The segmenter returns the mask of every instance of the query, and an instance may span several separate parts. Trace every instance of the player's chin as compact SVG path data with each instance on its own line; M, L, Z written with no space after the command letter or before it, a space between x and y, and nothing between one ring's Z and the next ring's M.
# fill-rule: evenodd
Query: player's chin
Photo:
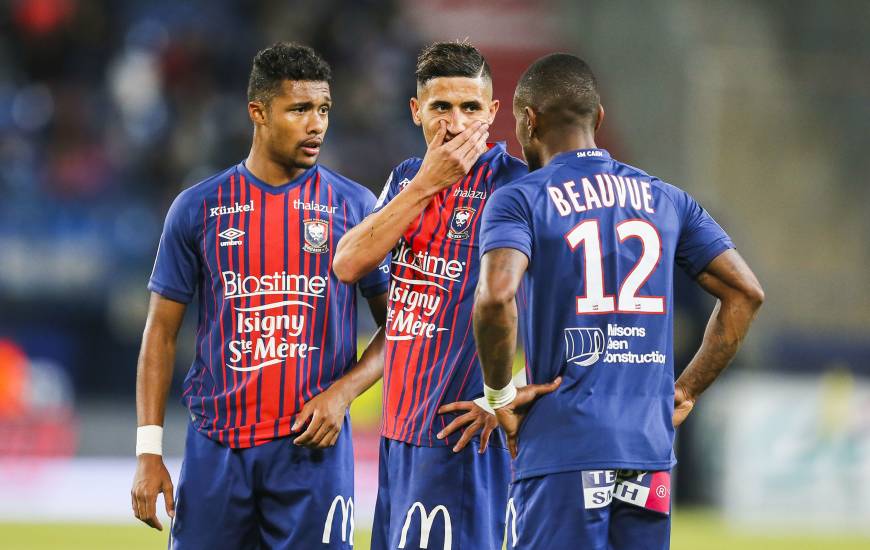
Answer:
M300 148L294 156L294 164L299 167L305 168L309 168L315 165L319 158L319 148Z

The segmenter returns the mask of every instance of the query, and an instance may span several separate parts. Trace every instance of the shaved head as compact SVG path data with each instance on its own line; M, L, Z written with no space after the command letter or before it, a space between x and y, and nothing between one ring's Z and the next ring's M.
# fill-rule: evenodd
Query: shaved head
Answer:
M596 79L587 63L572 54L556 53L540 58L529 67L519 80L514 97L514 111L521 111L528 107L546 117L548 125L559 126L572 126L585 125L594 126L600 103Z

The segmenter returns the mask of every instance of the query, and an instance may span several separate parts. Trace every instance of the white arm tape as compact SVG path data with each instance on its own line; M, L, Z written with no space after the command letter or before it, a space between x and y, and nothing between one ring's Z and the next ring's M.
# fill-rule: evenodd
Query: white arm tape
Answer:
M504 388L498 390L491 388L484 384L484 396L491 409L495 410L505 406L512 402L515 398L517 394L517 389L512 379Z
M162 447L163 427L156 425L146 425L137 428L136 447L136 456L147 453L150 454L162 455Z

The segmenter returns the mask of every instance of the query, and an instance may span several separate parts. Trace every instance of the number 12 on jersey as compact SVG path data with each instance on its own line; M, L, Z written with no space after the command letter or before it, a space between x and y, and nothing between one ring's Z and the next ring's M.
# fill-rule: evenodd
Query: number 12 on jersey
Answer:
M628 275L622 282L617 297L605 294L605 288L599 224L597 219L590 219L582 222L569 231L565 237L573 252L582 245L584 253L583 261L585 295L577 297L577 314L635 313L664 314L664 298L660 296L638 296L637 292L649 278L656 268L661 256L661 240L657 230L651 223L640 219L631 219L620 222L616 227L616 233L620 244L629 239L635 238L641 240L642 250L640 257Z

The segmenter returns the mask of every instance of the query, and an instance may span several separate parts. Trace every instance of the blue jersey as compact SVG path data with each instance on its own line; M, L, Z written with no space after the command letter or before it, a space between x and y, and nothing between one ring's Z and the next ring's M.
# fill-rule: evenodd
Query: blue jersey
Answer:
M169 210L148 289L172 300L188 304L198 295L199 312L194 362L184 382L184 398L196 428L210 438L232 447L251 447L289 434L294 418L304 404L344 374L356 361L356 288L341 283L331 271L332 258L339 239L370 212L376 199L366 188L318 165L288 183L274 187L259 180L241 163L180 193ZM359 283L363 294L368 297L386 292L389 273L387 262Z
M466 176L434 197L420 216L408 226L393 252L386 333L386 358L384 374L384 407L382 433L385 437L419 446L454 445L461 433L440 442L435 435L450 422L451 417L436 414L441 405L457 401L471 400L482 395L482 378L472 331L473 297L479 271L479 254L480 220L484 207L495 189L528 173L525 164L506 153L503 144L496 144L481 156ZM422 159L411 158L394 169L378 202L379 208L403 190L420 168Z
M639 170L616 161L603 149L590 149L560 153L546 166L494 193L484 214L480 254L499 248L518 249L530 259L517 300L524 317L524 341L529 382L544 383L563 375L561 388L536 402L521 427L515 473L517 479L561 471L603 469L667 470L674 465L672 416L674 387L673 356L673 272L675 263L695 277L716 257L734 245L724 231L689 194Z

